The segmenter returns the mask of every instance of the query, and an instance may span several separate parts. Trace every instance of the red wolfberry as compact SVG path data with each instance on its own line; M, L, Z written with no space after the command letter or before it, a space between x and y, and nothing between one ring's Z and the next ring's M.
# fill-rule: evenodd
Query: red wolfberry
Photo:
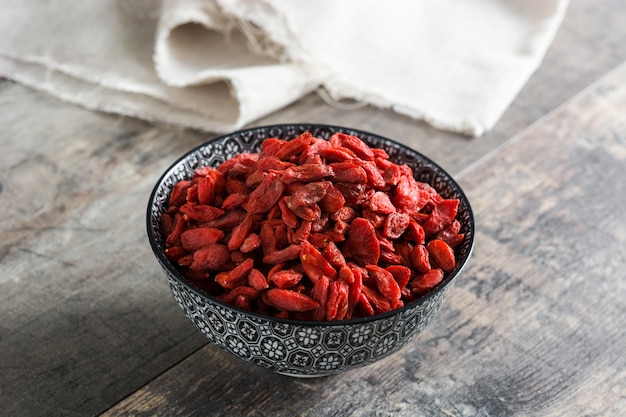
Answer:
M214 244L205 246L193 252L193 261L190 266L190 269L200 271L214 271L219 270L230 261L230 252L226 246L221 244Z
M332 140L334 136L337 136L340 141L341 145L349 149L354 152L356 156L364 160L374 160L375 155L371 148L366 144L359 138L355 136L347 135L342 133L338 133L334 135L328 140Z
M224 233L222 230L214 228L197 228L195 229L186 229L181 235L180 240L182 245L185 250L192 252L204 246L217 243L224 237Z
M281 270L274 273L271 277L271 281L279 288L284 289L294 287L302 278L302 274L298 273L291 269L287 270Z
M311 298L312 298L319 303L319 307L314 311L313 319L319 321L324 320L326 316L326 307L328 295L328 291L330 282L327 276L322 276L314 285L311 291Z
M376 283L379 292L389 300L395 300L400 298L401 292L400 288L398 284L391 273L391 272L376 265L367 265L365 268Z
M315 284L322 276L326 276L332 279L336 276L336 271L326 258L322 254L321 252L308 242L304 241L300 246L301 247L300 258L302 266L309 279Z
M454 269L455 265L455 260L454 251L443 240L436 239L429 242L426 246L431 259L435 261L433 262L443 270L443 271L448 272Z
M426 235L432 235L442 230L452 223L456 216L457 215L459 200L453 199L455 200L444 200L438 203L432 211L423 226Z
M273 265L296 259L300 256L301 249L300 245L293 244L281 250L277 250L263 257L263 263Z
M410 221L410 217L405 213L395 212L387 215L384 225L384 235L388 238L393 239L397 239L402 235L409 225Z
M273 288L268 290L263 294L266 294L266 302L279 310L299 312L312 310L319 307L319 303L307 295L286 289Z
M239 249L243 253L249 253L255 250L261 246L261 240L258 234L254 233L250 233L244 240Z
M254 262L252 258L248 258L231 270L226 272L221 272L216 275L215 280L220 285L225 288L235 288L240 280L242 280L247 277L248 272L254 267Z
M192 182L187 180L181 180L174 185L170 194L169 201L169 205L178 207L186 203L187 191L192 184Z
M418 275L408 284L411 288L413 293L419 294L423 294L433 288L443 280L443 271L440 269L433 269L423 274Z
M411 265L418 271L422 273L428 272L431 268L430 260L428 251L424 245L416 245L412 250L410 256L411 261Z
M282 196L285 186L282 182L278 180L279 175L275 173L269 173L255 189L248 195L248 199L244 202L243 207L245 210L252 214L269 212Z
M206 205L198 205L190 203L187 203L180 207L180 212L189 218L202 223L211 221L221 216L225 213L224 210L212 206Z
M266 278L260 270L256 269L252 269L248 274L248 285L256 290L261 291L268 288L269 286L268 282Z
M375 230L371 223L367 220L363 218L357 217L352 222L349 227L347 232L348 238L347 243L349 246L353 257L358 264L362 266L369 265L377 265L380 254L380 250L379 243L376 237Z

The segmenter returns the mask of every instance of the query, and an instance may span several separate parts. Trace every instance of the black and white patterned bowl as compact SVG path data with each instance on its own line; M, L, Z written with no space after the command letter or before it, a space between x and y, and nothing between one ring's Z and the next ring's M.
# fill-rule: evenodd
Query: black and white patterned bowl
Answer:
M159 179L151 195L147 212L147 232L152 249L166 276L175 299L184 313L209 340L237 357L281 374L299 377L314 377L327 375L370 364L396 351L413 339L432 321L442 306L452 284L463 268L471 254L474 238L474 220L469 202L458 184L438 165L419 153L392 140L369 133L348 128L315 124L291 124L258 127L239 131L216 138L188 152L175 162ZM371 146L385 149L393 162L408 164L413 170L417 180L430 184L445 198L456 198L460 200L458 218L462 225L461 232L465 234L464 240L456 249L456 268L447 275L441 283L427 294L397 310L371 317L333 322L310 322L280 319L252 313L222 302L195 286L183 277L164 255L164 238L161 233L160 222L172 187L180 180L189 179L197 168L204 166L216 166L240 152L258 152L262 141L269 137L291 139L308 130L316 137L327 139L335 132L356 135Z

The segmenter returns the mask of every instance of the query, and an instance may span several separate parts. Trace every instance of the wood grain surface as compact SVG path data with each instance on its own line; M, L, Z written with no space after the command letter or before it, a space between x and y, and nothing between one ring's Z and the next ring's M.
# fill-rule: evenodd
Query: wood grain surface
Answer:
M396 354L369 367L317 380L300 380L277 376L243 363L209 344L105 414L109 416L131 415L370 416L506 416L511 415L574 416L618 416L626 413L626 327L626 286L626 136L626 64L586 93L576 98L533 129L515 139L458 177L473 204L477 225L476 251L464 275L460 278L440 316L415 341Z
M107 411L111 415L458 415L609 415L625 415L624 360L619 356L625 341L620 319L624 314L624 226L623 201L624 133L624 67L602 79L606 74L626 61L626 11L621 0L574 0L545 59L492 132L477 140L442 132L386 110L367 108L346 112L329 106L314 94L254 124L316 122L353 127L394 138L426 154L463 181L478 212L480 236L471 266L452 293L445 309L429 330L404 350L379 364L337 377L308 381L294 380L246 366L208 343L178 309L147 243L144 217L149 194L160 173L176 158L213 135L88 111L6 80L0 80L0 408L0 416L91 416ZM552 111L601 77L603 82L552 115Z

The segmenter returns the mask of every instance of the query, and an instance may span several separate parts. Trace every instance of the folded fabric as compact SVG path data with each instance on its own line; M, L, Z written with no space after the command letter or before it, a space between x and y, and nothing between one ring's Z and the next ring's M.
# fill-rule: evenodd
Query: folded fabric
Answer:
M85 3L66 0L35 1L5 0L0 18L0 75L89 108L139 117L147 120L217 132L233 130L285 106L321 87L335 100L352 99L422 119L437 127L478 136L492 127L540 63L566 10L567 0L475 0L469 3L452 0L389 0L315 0L238 0L130 1L91 0Z

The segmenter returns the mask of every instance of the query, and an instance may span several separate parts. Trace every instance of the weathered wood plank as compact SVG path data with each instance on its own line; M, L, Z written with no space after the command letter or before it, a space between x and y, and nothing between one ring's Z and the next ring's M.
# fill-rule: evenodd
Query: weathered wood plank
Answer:
M50 97L33 93L15 84L5 84L0 97L3 123L0 159L1 204L0 225L0 415L54 415L67 414L90 415L115 402L205 343L170 302L170 295L150 252L145 233L144 216L150 189L157 173L171 163L172 156L181 153L199 141L199 137L187 132L161 132L135 120L102 115L59 103Z
M177 415L342 416L396 415L405 416L603 415L624 415L626 408L625 304L626 292L626 167L626 64L587 93L567 104L534 129L516 139L460 177L474 206L477 223L477 243L474 257L440 315L417 340L398 353L370 367L319 380L294 380L251 367L208 345L109 411L106 416L169 414Z

